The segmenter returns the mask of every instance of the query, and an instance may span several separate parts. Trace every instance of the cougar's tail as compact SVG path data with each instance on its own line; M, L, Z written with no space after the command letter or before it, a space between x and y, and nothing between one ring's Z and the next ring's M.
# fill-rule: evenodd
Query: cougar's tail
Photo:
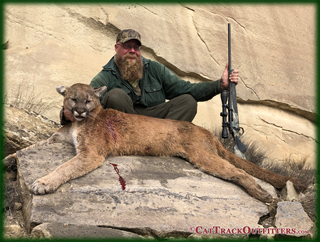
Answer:
M255 177L267 182L271 184L278 189L279 189L283 188L288 180L292 182L294 186L297 191L301 192L306 191L307 187L304 183L304 182L297 178L293 177L288 177L277 174L266 169L258 166L246 160L242 159L231 152L224 148L222 144L219 142L218 148L219 156L227 160L236 167L244 170L245 171L249 174Z

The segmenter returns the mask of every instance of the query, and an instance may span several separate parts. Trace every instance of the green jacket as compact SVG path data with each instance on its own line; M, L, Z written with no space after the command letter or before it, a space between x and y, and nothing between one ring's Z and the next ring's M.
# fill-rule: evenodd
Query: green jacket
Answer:
M220 81L216 81L195 83L190 83L179 78L163 65L157 62L146 59L143 57L144 72L143 77L140 81L141 97L137 96L131 85L126 81L122 79L119 71L114 61L114 56L93 79L90 84L94 88L103 86L107 86L107 91L99 97L101 101L105 93L115 88L122 88L130 96L134 104L138 104L147 107L155 106L162 103L167 99L169 100L183 94L191 94L196 101L206 101L210 99L221 92L220 89Z

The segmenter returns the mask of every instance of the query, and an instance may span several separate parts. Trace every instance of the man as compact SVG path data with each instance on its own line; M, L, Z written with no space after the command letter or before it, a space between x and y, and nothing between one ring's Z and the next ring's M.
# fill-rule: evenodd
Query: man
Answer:
M94 77L90 84L94 88L103 86L107 86L107 91L101 95L100 100L103 108L112 108L126 113L137 114L166 119L183 120L191 122L194 118L197 112L197 101L206 101L218 94L223 90L227 90L229 85L228 80L228 65L226 66L221 78L217 81L196 83L192 83L182 80L175 75L167 68L163 65L157 62L146 59L141 56L141 35L136 31L131 29L121 30L116 39L115 50L116 54L103 68L103 70ZM238 83L238 70L234 70L230 77L232 82ZM66 112L64 116L68 117Z

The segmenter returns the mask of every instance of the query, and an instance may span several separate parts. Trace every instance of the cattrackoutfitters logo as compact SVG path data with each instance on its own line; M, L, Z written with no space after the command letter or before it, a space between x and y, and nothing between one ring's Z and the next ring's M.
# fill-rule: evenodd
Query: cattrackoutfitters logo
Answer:
M190 226L189 229L190 232L198 234L285 234L290 235L305 234L309 234L309 230L297 230L294 228L252 228L248 226L244 226L243 228L222 228L219 226L206 227L200 226Z

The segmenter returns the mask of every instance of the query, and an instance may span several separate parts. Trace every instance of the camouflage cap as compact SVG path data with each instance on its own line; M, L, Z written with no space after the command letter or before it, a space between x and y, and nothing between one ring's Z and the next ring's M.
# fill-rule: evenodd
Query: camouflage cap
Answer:
M119 42L124 43L132 39L135 39L139 41L139 42L141 46L141 35L136 31L132 29L127 29L123 30L119 33L117 37L116 42L121 41Z

